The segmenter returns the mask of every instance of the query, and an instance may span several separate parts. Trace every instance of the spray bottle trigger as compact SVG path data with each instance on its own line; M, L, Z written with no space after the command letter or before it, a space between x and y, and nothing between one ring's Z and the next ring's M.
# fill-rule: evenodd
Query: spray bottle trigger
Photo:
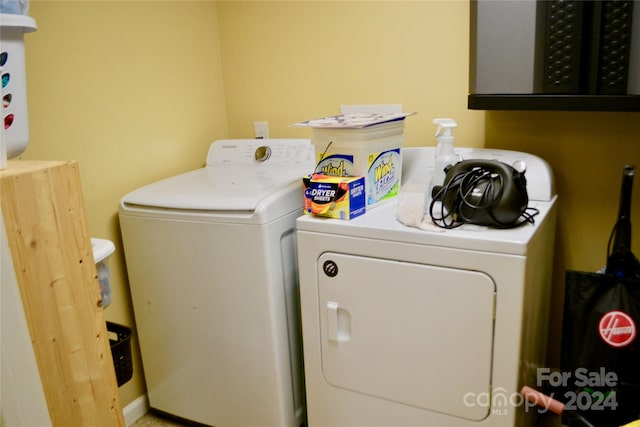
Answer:
M435 135L436 137L441 136L448 136L446 137L452 136L452 129L458 126L457 122L450 118L437 118L433 119L433 123L438 125L438 127Z

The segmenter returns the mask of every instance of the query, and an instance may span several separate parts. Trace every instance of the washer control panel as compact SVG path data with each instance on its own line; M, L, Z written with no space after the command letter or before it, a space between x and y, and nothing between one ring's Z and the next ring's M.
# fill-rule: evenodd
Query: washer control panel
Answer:
M315 150L309 139L232 139L228 140L219 140L212 143L207 156L207 166L219 166L268 165L285 167L290 166L298 167L303 166L310 166L309 174L315 165Z

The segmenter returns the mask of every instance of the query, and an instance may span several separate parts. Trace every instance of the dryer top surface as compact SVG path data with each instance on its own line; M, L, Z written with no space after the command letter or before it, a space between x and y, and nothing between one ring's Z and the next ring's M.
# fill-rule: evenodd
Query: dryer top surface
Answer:
M552 171L547 163L537 156L526 153L503 150L455 147L455 151L465 159L493 159L509 164L519 161L526 163L527 188L529 199L528 206L539 210L539 214L535 216L533 225L528 223L514 229L498 229L467 224L458 228L445 230L434 226L429 231L407 226L397 220L398 201L403 197L403 193L422 198L433 173L435 147L411 147L403 149L402 168L402 184L399 195L396 199L369 210L363 215L349 221L334 219L305 216L297 219L297 229L302 232L312 232L390 241L510 254L525 255L531 242L544 224L555 219L556 194ZM551 227L544 227L551 232L556 228L554 222Z
M370 210L365 214L350 221L335 219L306 216L297 218L297 231L302 232L311 232L352 237L455 248L519 255L526 255L530 243L544 223L550 221L555 221L555 208L556 196L550 201L531 201L529 206L537 208L540 212L535 218L535 224L528 223L514 229L497 229L481 226L466 224L458 228L444 230L433 226L433 230L424 230L407 226L399 222L396 217L397 209L397 201L392 201ZM549 227L551 231L555 228Z

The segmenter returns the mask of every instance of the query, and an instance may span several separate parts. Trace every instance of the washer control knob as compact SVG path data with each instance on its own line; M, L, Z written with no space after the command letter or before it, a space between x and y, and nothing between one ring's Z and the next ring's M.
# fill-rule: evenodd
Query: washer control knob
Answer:
M265 161L271 156L271 148L267 146L261 146L256 149L256 150L254 154L255 159L260 162L264 162Z

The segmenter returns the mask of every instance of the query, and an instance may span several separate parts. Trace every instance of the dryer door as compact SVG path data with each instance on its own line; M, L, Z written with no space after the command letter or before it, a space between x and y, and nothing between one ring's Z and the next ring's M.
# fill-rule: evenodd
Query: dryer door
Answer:
M332 385L399 403L473 420L481 420L488 415L490 407L477 402L487 401L490 395L494 316L495 284L489 276L479 272L335 253L323 253L318 260L322 361L323 377Z

